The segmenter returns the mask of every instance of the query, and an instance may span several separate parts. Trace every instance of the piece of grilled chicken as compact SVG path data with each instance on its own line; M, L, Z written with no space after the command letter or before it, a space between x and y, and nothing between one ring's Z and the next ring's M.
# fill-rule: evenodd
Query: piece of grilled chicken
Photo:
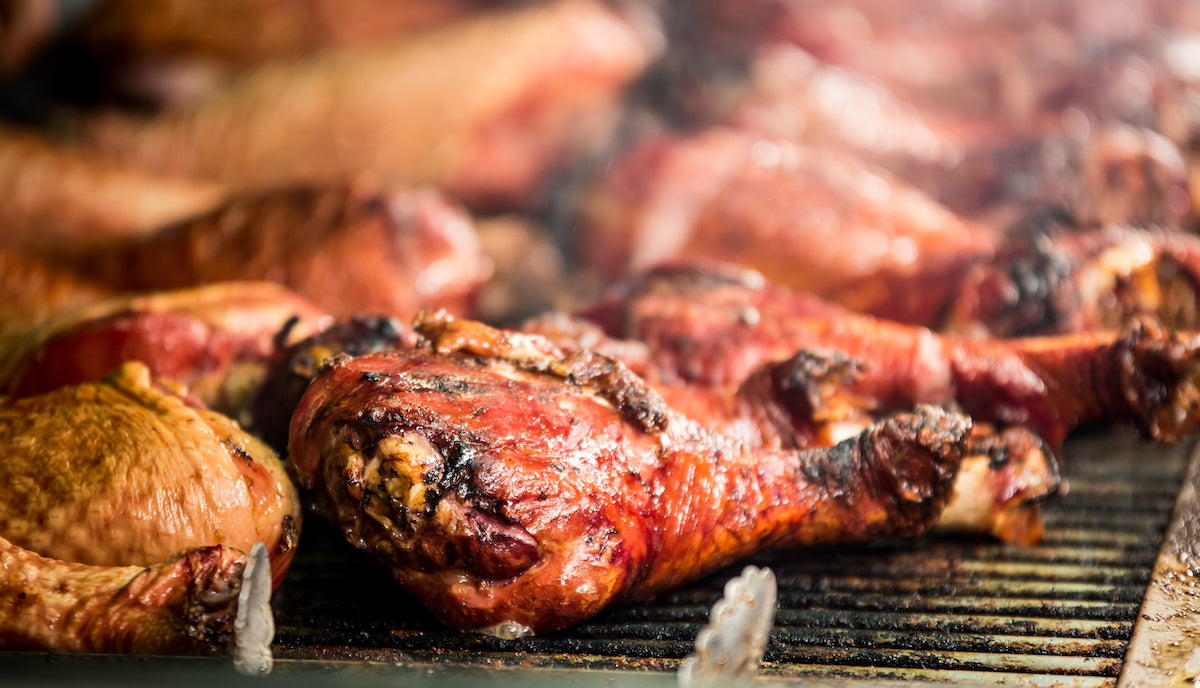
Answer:
M921 191L858 158L836 151L725 129L712 129L693 135L656 137L641 142L619 157L587 195L583 209L579 259L608 278L627 276L663 263L690 260L728 261L758 270L773 282L835 300L851 309L894 320L941 329L946 326L1008 336L1086 331L1148 314L1171 319L1171 326L1198 327L1200 322L1176 320L1181 315L1194 316L1200 262L1195 258L1200 239L1175 232L1101 228L1053 213L1038 213L1003 230L959 217ZM1008 270L1014 273L1004 291L989 295L973 270ZM978 301L983 305L976 313L964 308ZM1088 240L1060 235L1083 232ZM1160 263L1166 272L1155 275Z
M828 447L862 432L881 417L875 402L846 393L845 367L806 353L811 364L804 374L792 368L788 376L761 374L740 385L670 384L659 377L652 387L670 409L741 445L771 451ZM951 501L937 528L991 534L1007 542L1030 544L1041 539L1040 503L1065 489L1055 453L1037 436L1022 428L998 429L975 425ZM415 330L392 318L360 317L344 321L278 352L252 409L253 431L282 453L286 451L288 428L294 411L311 381L325 365L338 357L410 349L417 343L417 331L427 338L446 337L446 331L461 327L476 327L468 321L450 321L445 314L423 313L415 320ZM602 348L616 358L644 368L644 346L637 342L607 339L595 326L561 314L531 320L521 332L544 334L573 348Z
M5 398L0 404L0 438L8 457L0 465L0 535L15 545L63 561L105 566L152 565L191 547L224 544L248 553L257 541L266 545L275 584L279 584L292 558L299 534L300 510L298 496L275 452L224 416L195 405L191 399L152 379L143 363L126 363L101 382L71 386L23 399Z
M311 383L293 417L288 450L301 480L350 541L379 560L445 623L462 629L514 628L543 633L585 620L611 603L648 597L765 548L862 540L919 533L936 521L950 493L972 424L966 416L929 407L893 417L828 450L766 451L711 432L665 406L656 393L614 359L586 353L563 357L541 337L502 332L474 323L444 323L410 349L337 359Z
M622 92L656 54L662 39L652 22L632 20L597 0L557 0L496 9L416 35L260 65L190 106L145 119L121 115L90 117L83 128L87 144L155 171L209 180L243 191L300 183L327 183L366 173L389 189L428 183L473 206L534 206L551 174L571 153L596 147L611 133Z
M191 548L162 561L148 565L100 566L72 563L38 555L0 537L0 649L103 653L118 652L144 654L215 654L227 649L233 636L246 556L240 550L222 545Z
M266 282L232 282L168 292L111 297L83 307L62 310L29 326L0 329L0 393L20 397L43 393L63 386L98 381L127 361L139 361L147 366L152 376L177 382L207 407L246 423L249 407L277 350L294 341L313 335L331 324L333 318L304 298L277 284Z
M339 185L277 189L238 196L210 212L163 228L158 232L97 250L63 263L80 274L116 290L141 291L180 289L224 281L267 280L282 283L331 313L349 316L362 311L387 313L410 319L421 307L445 308L454 312L465 312L475 291L490 273L490 265L482 253L467 212L432 188L385 194L367 185Z
M301 520L299 497L276 453L224 416L192 405L191 401L152 380L145 365L128 362L103 381L63 388L41 395L0 401L0 443L7 457L0 464L0 635L0 646L9 648L119 652L219 652L231 635L246 554L260 541L269 560L271 586L280 584L296 550Z
M641 342L646 349L630 364L650 379L704 385L740 385L768 365L785 378L801 349L846 357L857 365L842 391L882 408L907 407L915 403L957 403L980 422L1027 426L1057 450L1070 432L1081 425L1096 422L1132 423L1145 435L1159 441L1172 442L1195 430L1200 416L1200 335L1187 331L1168 331L1150 322L1119 331L1003 340L936 334L924 328L901 325L850 312L827 301L770 284L754 271L709 266L664 268L631 281L580 314L610 337Z
M645 373L645 379L673 410L744 444L770 449L807 449L831 446L860 432L895 409L883 409L877 400L853 387L863 365L842 353L819 349L801 349L784 362L767 362L739 382L719 383L687 380L655 370L651 351L640 341L610 339L593 324L565 314L548 314L525 323L523 331L542 335L568 350L599 349ZM1002 427L975 422L952 497L937 525L939 529L992 535L1007 543L1034 544L1042 537L1041 503L1066 491L1056 450L1029 428L1016 426ZM428 328L431 323L418 321L418 327Z

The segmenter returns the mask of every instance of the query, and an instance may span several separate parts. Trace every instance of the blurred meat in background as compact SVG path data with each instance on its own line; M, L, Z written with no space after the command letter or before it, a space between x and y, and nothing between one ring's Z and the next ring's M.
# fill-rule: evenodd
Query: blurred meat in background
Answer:
M410 367L429 368L472 442L494 428L473 415L480 407L511 408L514 433L497 456L494 487L531 466L518 441L543 442L544 419L561 411L496 396L516 386L603 415L644 393L662 415L703 428L703 456L730 443L750 467L778 448L811 451L922 402L950 405L918 416L953 420L955 450L920 526L937 523L962 452L1025 451L1043 471L1029 499L1061 495L1053 453L1081 422L1127 422L1166 442L1193 431L1200 406L1200 6L1190 0L1002 2L998 0L526 0L212 0L0 0L0 361L9 392L38 392L91 379L135 357L155 383L190 386L188 399L236 418L286 451L292 412L316 376L347 396L307 403L376 428L358 394L411 395L419 431L443 432L423 390L402 388ZM346 455L325 416L291 431L309 453L309 488L345 490L346 533L360 528L362 455ZM446 580L426 577L424 556L476 556L489 576L538 554L524 539L509 553L463 525L449 550L434 540L372 543L413 549L420 573L397 574L432 600L454 600ZM595 427L654 457L665 429L607 416ZM557 628L597 612L608 600L586 595L591 578L566 591L582 612L522 616L528 628ZM749 552L740 547L689 568L664 558L661 580L634 592L654 592ZM1015 542L1035 541L1042 531L1021 497L1021 521L982 529ZM486 610L468 618L441 611L460 627L508 620ZM820 542L867 537L834 519ZM407 461L419 453L391 428L379 431ZM397 351L362 369L347 361L381 348ZM734 414L766 388L782 400ZM457 394L471 384L483 391L474 407ZM548 540L574 556L575 536ZM503 601L519 609L536 585ZM601 405L587 384L613 397ZM681 482L680 496L706 495Z

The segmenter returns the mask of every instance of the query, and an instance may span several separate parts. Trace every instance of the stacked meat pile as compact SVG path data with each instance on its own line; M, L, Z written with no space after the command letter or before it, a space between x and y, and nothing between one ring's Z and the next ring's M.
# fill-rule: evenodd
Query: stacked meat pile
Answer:
M763 550L910 536L943 527L1028 545L1041 537L1038 503L1066 495L1057 454L1073 430L1092 423L1132 425L1151 442L1178 442L1200 423L1200 20L1186 0L1005 2L759 0L688 3L552 1L154 2L102 0L49 36L56 2L17 2L0 61L10 80L0 147L0 422L0 647L133 652L225 651L248 550L262 541L278 586L298 545L302 510L328 520L453 628L509 634L556 631L617 604L646 598Z

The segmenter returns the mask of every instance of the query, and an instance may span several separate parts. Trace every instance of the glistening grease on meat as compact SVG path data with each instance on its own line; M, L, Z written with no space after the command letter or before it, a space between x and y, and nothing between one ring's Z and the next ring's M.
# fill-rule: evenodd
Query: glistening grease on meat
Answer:
M293 418L288 448L301 479L351 542L375 557L449 625L475 630L508 623L542 633L585 620L611 603L648 597L766 548L920 533L937 519L949 495L971 426L968 417L927 406L880 422L854 438L827 450L768 451L738 443L672 411L636 376L614 360L586 352L564 357L540 337L497 331L476 323L442 323L414 348L335 360L310 386Z

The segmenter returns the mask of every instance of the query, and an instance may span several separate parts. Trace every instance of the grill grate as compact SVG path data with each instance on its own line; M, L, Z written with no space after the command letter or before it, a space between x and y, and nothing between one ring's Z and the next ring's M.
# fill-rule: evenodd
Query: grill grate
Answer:
M1038 547L1018 548L967 537L939 536L867 546L814 549L758 560L774 569L779 582L779 608L762 672L771 679L851 679L870 682L920 679L951 683L1114 686L1190 454L1187 447L1153 449L1124 434L1104 434L1074 439L1066 450L1069 497L1046 506L1046 537ZM508 641L449 631L437 625L416 600L399 591L385 575L318 524L310 524L290 576L276 597L276 655L282 668L312 660L560 669L671 670L688 654L724 584L737 570L722 572L648 604L613 611L587 624L552 635Z

